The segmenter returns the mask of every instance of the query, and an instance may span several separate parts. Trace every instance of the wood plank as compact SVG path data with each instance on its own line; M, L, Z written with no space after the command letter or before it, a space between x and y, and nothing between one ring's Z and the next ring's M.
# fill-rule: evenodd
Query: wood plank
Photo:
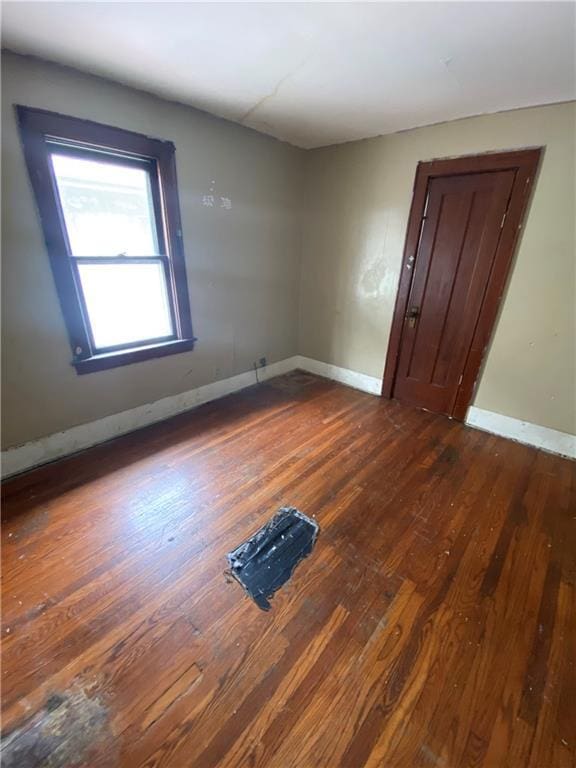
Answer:
M576 638L576 463L309 375L288 375L8 481L3 485L3 547L2 708L4 733L18 736L11 743L25 743L31 727L52 727L53 707L67 707L65 723L74 738L74 701L99 714L98 731L79 757L92 768L116 766L302 768L382 766L568 768L576 759L576 672L573 655ZM319 521L321 532L314 550L272 600L272 611L262 613L225 574L227 553L266 522L283 505L293 505Z

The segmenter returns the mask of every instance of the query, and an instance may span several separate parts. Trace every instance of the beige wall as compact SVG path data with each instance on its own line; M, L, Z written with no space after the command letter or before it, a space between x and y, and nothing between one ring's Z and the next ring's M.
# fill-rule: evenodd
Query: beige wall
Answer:
M254 360L265 354L272 363L298 353L380 378L383 370L416 163L436 157L545 144L543 164L505 300L475 400L477 406L566 432L576 432L576 347L575 160L576 104L559 105L469 119L355 143L305 152L204 113L109 82L13 54L4 54L2 77L2 349L3 447L9 447L249 370ZM20 103L96 120L175 141L187 265L197 349L191 352L79 377L70 363L70 351L19 141L12 104ZM232 199L232 210L204 207L201 200L214 184L214 195ZM303 200L304 226L299 212Z
M301 230L299 218L303 152L257 133L190 108L163 101L140 92L62 68L11 54L2 56L2 207L3 447L8 447L249 370L253 361L265 354L271 363L296 354ZM16 102L115 125L175 142L181 208L194 329L199 341L195 351L78 377L70 363L71 354L17 132L13 106ZM217 203L219 196L231 198L232 210L204 207L201 200L213 184Z
M309 152L306 163L307 185L304 226L299 350L301 354L378 377L382 376L398 280L415 171L418 160L543 144L546 149L528 218L475 399L478 407L570 433L576 432L576 319L575 168L576 104L570 103L468 119Z

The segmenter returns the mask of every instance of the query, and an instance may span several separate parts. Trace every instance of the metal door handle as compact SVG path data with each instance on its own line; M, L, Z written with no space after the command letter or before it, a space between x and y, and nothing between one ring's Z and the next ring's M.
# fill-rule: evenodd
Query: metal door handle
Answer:
M414 328L416 324L418 318L420 314L420 308L416 306L412 306L409 310L406 315L406 317L408 320L409 327Z

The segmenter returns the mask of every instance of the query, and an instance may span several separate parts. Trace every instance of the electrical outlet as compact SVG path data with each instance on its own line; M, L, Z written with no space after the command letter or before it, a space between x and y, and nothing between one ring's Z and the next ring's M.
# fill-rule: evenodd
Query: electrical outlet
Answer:
M259 363L260 367L265 367L267 364L267 360L265 356L260 358Z

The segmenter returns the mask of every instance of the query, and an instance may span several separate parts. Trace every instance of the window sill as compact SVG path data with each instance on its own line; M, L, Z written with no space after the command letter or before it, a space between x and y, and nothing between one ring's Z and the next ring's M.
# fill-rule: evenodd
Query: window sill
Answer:
M196 339L191 339L183 339L142 347L95 355L86 359L73 362L77 374L81 375L127 365L151 359L193 350Z

